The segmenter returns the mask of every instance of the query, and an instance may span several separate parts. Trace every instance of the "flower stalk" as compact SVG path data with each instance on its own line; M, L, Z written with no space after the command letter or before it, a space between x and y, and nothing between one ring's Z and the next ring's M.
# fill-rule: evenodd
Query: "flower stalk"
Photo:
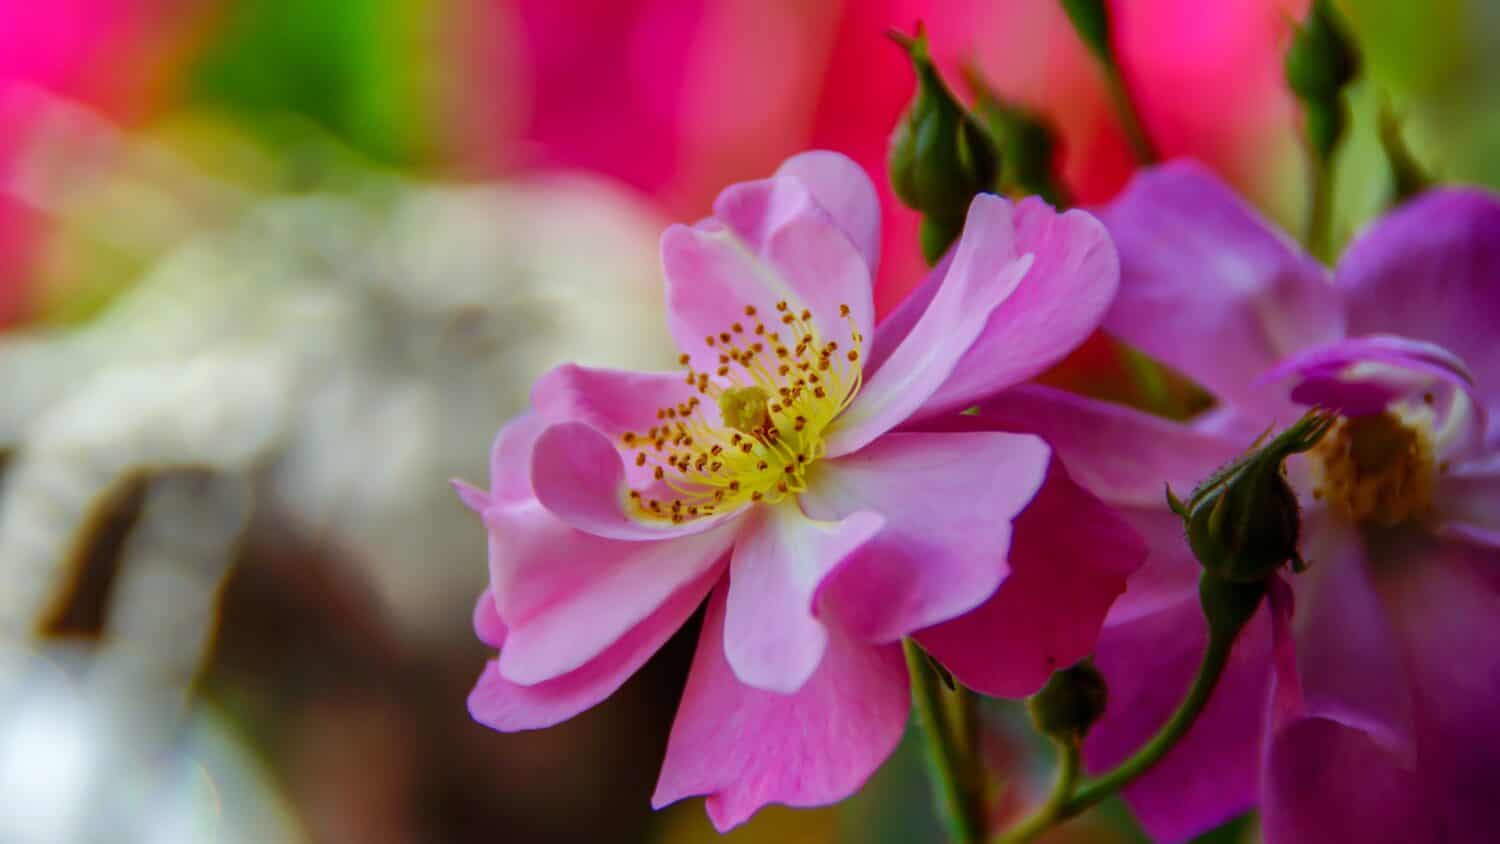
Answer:
M960 686L945 694L943 683L929 658L914 641L907 639L902 642L911 681L914 712L925 743L935 800L951 840L960 844L977 844L985 839L987 824L982 761L977 757L977 723L973 713L974 695Z
M1098 62L1104 75L1106 89L1132 152L1141 165L1148 165L1158 161L1158 156L1146 132L1138 110L1130 93L1110 40L1110 24L1108 10L1103 0L1060 0L1062 5L1076 33Z

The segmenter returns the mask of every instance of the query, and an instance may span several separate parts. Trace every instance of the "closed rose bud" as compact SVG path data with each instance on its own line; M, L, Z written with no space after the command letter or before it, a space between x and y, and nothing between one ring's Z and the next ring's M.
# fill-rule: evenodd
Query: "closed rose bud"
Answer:
M1254 583L1264 581L1278 568L1290 561L1301 567L1298 543L1300 536L1300 515L1297 500L1281 470L1287 457L1311 449L1331 425L1334 418L1314 411L1268 442L1215 473L1196 488L1186 503L1181 502L1168 489L1169 504L1184 520L1191 550L1206 570L1231 583Z
M892 33L893 39L907 51L917 78L917 91L891 138L888 165L894 191L903 202L924 216L922 235L923 256L934 264L959 235L973 196L996 189L997 157L991 138L949 91L932 62L926 37L919 26L914 38Z

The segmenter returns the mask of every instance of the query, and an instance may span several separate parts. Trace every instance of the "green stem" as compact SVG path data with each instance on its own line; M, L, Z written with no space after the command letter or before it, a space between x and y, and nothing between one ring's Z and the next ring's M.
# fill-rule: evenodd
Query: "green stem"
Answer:
M1103 62L1106 86L1129 145L1139 164L1148 165L1155 163L1158 159L1157 153L1150 141L1133 99L1130 94L1118 64L1111 59Z
M1168 721L1149 742L1118 766L1101 777L1086 782L1067 803L1062 817L1071 817L1100 802L1137 779L1162 759L1190 729L1210 699L1226 667L1239 627L1225 635L1211 635L1197 674L1187 695Z
M1043 807L997 840L997 844L1017 844L1032 840L1057 823L1080 814L1136 780L1161 760L1190 729L1209 701L1222 676L1239 633L1249 621L1265 594L1265 583L1239 584L1226 582L1205 573L1200 579L1200 594L1209 628L1209 640L1190 690L1169 719L1149 741L1123 762L1102 776L1085 782L1069 795L1059 799L1056 791ZM1078 760L1065 757L1060 762L1059 783L1072 775L1067 770L1069 765L1076 766Z
M1315 154L1310 159L1311 183L1306 238L1307 249L1315 257L1327 263L1329 256L1333 197L1332 162Z
M1056 823L1066 817L1065 812L1069 804L1081 770L1079 742L1074 741L1055 741L1058 761L1057 772L1052 791L1047 800L1039 810L997 838L995 844L1023 844L1034 840Z
M986 824L981 787L976 788L972 772L978 763L969 756L973 743L957 744L955 731L945 715L942 684L924 652L910 639L903 642L908 671L911 678L914 711L925 740L935 798L953 841L963 844L978 844L984 839ZM963 730L972 732L972 712L965 712Z

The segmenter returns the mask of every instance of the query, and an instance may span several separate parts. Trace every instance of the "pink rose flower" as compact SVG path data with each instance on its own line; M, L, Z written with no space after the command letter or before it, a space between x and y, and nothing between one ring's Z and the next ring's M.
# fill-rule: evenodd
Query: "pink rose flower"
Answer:
M1190 682L1208 635L1196 599L1197 565L1162 497L1163 481L1184 493L1273 424L1286 426L1312 404L1337 410L1342 418L1315 450L1288 463L1289 479L1301 499L1306 573L1287 575L1295 600L1282 585L1242 634L1216 695L1183 742L1124 794L1156 841L1181 841L1260 804L1267 842L1478 841L1493 837L1500 784L1500 597L1500 432L1486 422L1500 407L1500 200L1482 191L1456 188L1428 192L1377 221L1352 244L1331 275L1203 169L1181 163L1144 172L1101 215L1120 249L1121 287L1104 328L1196 380L1219 399L1215 409L1185 425L1031 386L985 403L986 428L1044 434L1081 484L1120 510L1148 541L1151 556L1110 613L1095 659L1110 683L1110 707L1084 748L1091 769L1107 768L1133 751L1167 718Z
M545 727L575 715L611 695L708 598L707 618L667 751L654 805L703 794L715 826L728 830L770 801L807 806L839 800L856 790L893 749L907 721L908 692L899 639L912 635L965 685L991 695L1021 696L1037 691L1053 670L1090 654L1103 617L1145 551L1128 527L1073 483L1039 437L1001 432L923 433L910 426L956 412L1038 373L1089 336L1114 295L1116 256L1102 225L1083 211L1057 213L1040 201L976 197L961 241L908 308L876 327L870 283L877 266L880 210L874 187L857 164L835 153L811 151L788 160L772 178L728 187L706 221L670 227L662 241L671 333L683 352L684 373L635 373L561 366L537 382L531 411L507 424L495 441L488 492L459 483L459 493L489 530L491 585L476 606L475 630L501 654L487 666L469 700L474 718L500 731Z

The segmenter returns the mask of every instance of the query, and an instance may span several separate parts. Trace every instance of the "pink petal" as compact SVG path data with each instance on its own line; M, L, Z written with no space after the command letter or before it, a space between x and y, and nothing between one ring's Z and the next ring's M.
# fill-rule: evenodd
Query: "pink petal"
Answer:
M1242 452L1248 444L1184 426L1123 406L1090 399L1043 386L1027 385L1006 391L980 404L978 416L959 417L921 425L925 429L982 426L1041 435L1056 451L1076 482L1113 504L1164 508L1167 484L1185 498L1196 485Z
M1474 543L1500 549L1500 453L1493 453L1470 461L1450 466L1439 475L1434 501L1440 523L1439 531L1443 534L1462 538Z
M1369 734L1377 744L1405 759L1414 755L1411 686L1400 662L1399 641L1369 574L1361 536L1355 529L1326 519L1306 525L1302 553L1311 563L1308 571L1296 577L1298 602L1295 618L1296 662L1307 715L1322 717Z
M824 150L815 150L792 156L778 168L776 175L794 178L807 188L817 203L828 213L839 228L859 250L873 275L879 264L880 240L880 201L874 185L862 167L843 154Z
M802 497L802 505L814 518L835 519L865 509L883 514L886 527L823 582L816 598L820 615L866 641L888 642L967 612L990 597L1010 569L1006 561L1011 542L1011 522L1034 497L1046 474L1051 452L1038 438L1004 433L979 432L948 434L899 433L886 435L860 451L819 466L814 482Z
M893 751L905 727L909 702L905 668L899 646L864 646L832 630L826 653L815 674L795 694L785 695L749 687L738 681L722 650L726 609L725 590L721 588L711 599L702 634L670 738L661 775L652 803L658 808L691 795L708 795L706 807L715 827L726 832L770 802L806 807L837 802L855 792Z
M1290 354L1343 336L1342 307L1321 266L1199 165L1179 161L1140 172L1121 195L1100 213L1120 253L1120 291L1105 322L1106 329L1199 382L1230 406L1257 411L1268 421L1285 409L1268 403L1264 392L1251 388L1256 377Z
M549 680L529 686L519 685L503 676L498 660L489 661L468 700L469 711L476 721L499 731L515 731L548 727L572 717L607 698L641 667L694 612L719 576L718 571L711 571L674 592L664 603L604 651L575 670Z
M1044 485L1015 522L1015 537L1010 554L1010 572L992 598L970 613L916 634L918 641L965 685L991 696L1020 697L1037 692L1054 670L1071 665L1092 652L1111 603L1126 589L1126 577L1140 565L1147 552L1140 538L1104 504L1070 481L1061 464L1053 460Z
M692 227L679 225L669 228L662 237L662 262L667 281L668 327L697 372L713 372L719 367L720 339L709 345L707 339L741 325L743 332L736 340L744 346L757 319L771 331L783 330L776 304L785 301L793 314L810 309L812 323L824 342L832 340L850 349L852 330L868 333L874 324L871 273L865 258L798 178L781 176L733 186L722 193L715 205L716 217ZM756 309L753 317L746 314L747 305ZM840 313L847 304L851 316Z
M1242 632L1217 690L1194 726L1161 762L1122 793L1153 841L1178 842L1205 831L1254 806L1257 802L1272 654L1269 612L1264 607ZM1108 681L1109 699L1105 715L1085 742L1085 759L1090 772L1106 771L1140 747L1168 718L1190 685L1207 640L1207 629L1195 594L1172 608L1103 629L1094 661Z
M1379 586L1395 618L1407 669L1417 696L1418 775L1428 786L1423 810L1441 823L1442 834L1406 840L1475 841L1492 840L1496 826L1500 762L1500 552L1459 542L1442 542L1406 550L1401 559L1379 560L1385 579Z
M515 417L498 432L491 449L490 466L492 492L486 492L466 482L455 479L450 482L465 505L481 515L494 503L523 501L532 497L530 474L531 452L537 438L546 426L546 421L535 413L528 412Z
M472 620L475 634L485 645L498 650L504 643L507 631L499 612L491 590L487 587L481 593L476 603Z
M1115 296L1119 275L1119 264L1115 249L1103 225L1088 213L1076 210L1059 213L1040 199L1033 196L1016 204L1014 254L1033 254L1034 262L1015 292L993 310L984 329L939 390L933 394L921 411L925 414L961 410L983 398L1039 374L1079 346L1098 327Z
M838 418L827 439L827 453L831 458L851 453L907 419L939 389L982 332L992 311L1015 290L1032 266L1036 256L1016 254L1012 204L992 195L981 195L974 198L948 274L926 310L901 343L869 378L853 404Z
M604 538L639 541L658 540L701 533L734 516L735 512L720 513L710 517L686 520L682 524L638 518L630 512L629 488L621 456L611 441L590 426L580 422L568 422L548 427L537 440L532 455L532 480L537 499L548 509L573 528ZM662 484L638 488L645 499L671 500L673 492Z
M532 407L547 423L584 422L612 439L630 431L642 436L651 428L661 424L657 414L660 409L681 404L698 393L685 382L685 373L649 373L593 368L566 363L553 369L536 381L531 394Z
M1427 791L1420 779L1365 733L1319 717L1299 720L1277 734L1270 746L1265 767L1263 834L1266 844L1300 844L1304 842L1405 842L1483 840L1479 838L1442 837L1425 795Z
M1483 190L1460 188L1431 191L1399 208L1369 227L1346 251L1337 268L1335 283L1347 302L1350 334L1385 333L1436 343L1460 356L1470 368L1491 413L1500 413L1500 343L1495 342L1495 326L1500 325L1500 292L1494 282L1500 275L1500 200ZM1496 442L1500 432L1493 432L1489 441Z
M789 694L800 689L817 668L827 645L829 632L813 612L814 594L829 572L868 542L882 528L883 518L870 511L855 512L839 521L817 521L807 518L793 501L759 507L750 515L732 556L724 642L725 655L739 680L757 688Z
M509 629L499 668L508 680L531 685L563 675L592 660L666 601L673 593L715 567L732 546L736 525L656 542L612 540L572 528L534 500L521 504L491 508L485 519L493 540L490 547L491 587L498 613Z

